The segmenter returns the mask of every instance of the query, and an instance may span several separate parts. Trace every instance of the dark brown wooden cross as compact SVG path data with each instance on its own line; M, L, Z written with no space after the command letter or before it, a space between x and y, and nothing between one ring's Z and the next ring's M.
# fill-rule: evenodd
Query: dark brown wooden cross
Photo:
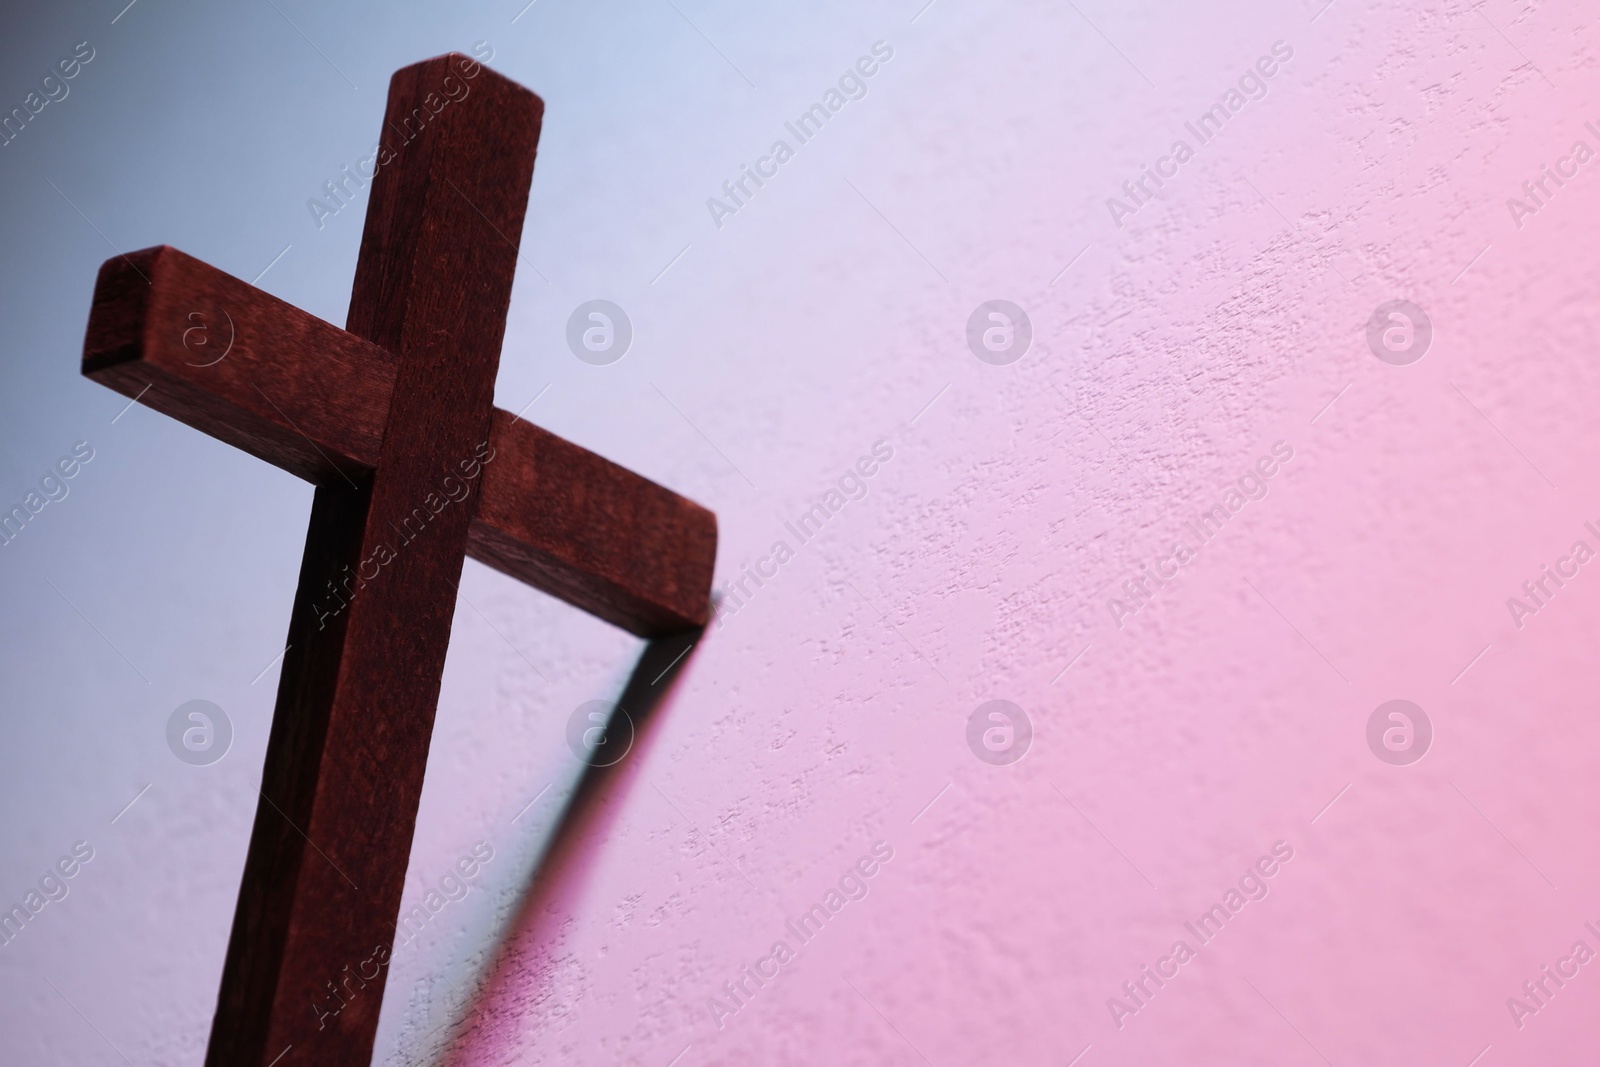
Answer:
M391 83L346 330L333 326L173 249L161 246L109 260L98 274L82 371L102 384L306 478L316 488L253 829L206 1062L211 1067L369 1064L465 554L642 636L656 636L706 624L716 540L716 518L705 508L493 407L493 390L543 110L540 98L464 56L452 53L402 69Z

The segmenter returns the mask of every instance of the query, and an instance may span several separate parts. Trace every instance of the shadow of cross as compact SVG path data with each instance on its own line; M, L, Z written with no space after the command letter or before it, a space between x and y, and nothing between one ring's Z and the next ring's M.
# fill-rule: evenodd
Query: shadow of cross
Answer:
M82 371L97 381L317 484L253 828L206 1063L215 1067L369 1064L422 785L460 574L466 554L644 637L705 625L717 534L712 512L493 407L493 391L543 109L540 98L464 56L451 53L402 69L393 76L348 317L347 333L168 247L112 258L98 274Z

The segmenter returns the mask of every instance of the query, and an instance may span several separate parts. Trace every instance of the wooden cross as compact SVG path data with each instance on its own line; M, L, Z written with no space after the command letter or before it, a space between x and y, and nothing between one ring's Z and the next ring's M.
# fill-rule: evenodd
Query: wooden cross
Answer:
M422 786L460 574L466 554L641 636L654 636L705 625L717 536L712 512L494 407L493 390L543 110L539 97L462 55L452 53L402 69L393 77L345 331L166 246L111 259L99 270L82 367L88 377L317 484L261 787L206 1063L212 1067L369 1064Z

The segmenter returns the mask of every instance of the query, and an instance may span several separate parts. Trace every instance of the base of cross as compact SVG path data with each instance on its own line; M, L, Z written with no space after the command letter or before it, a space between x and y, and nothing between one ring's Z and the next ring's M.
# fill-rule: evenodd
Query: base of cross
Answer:
M656 636L702 627L707 622L717 538L715 515L678 495L493 406L493 390L543 109L538 97L466 56L451 53L398 71L391 85L347 326L339 329L172 248L158 247L107 260L97 282L82 362L86 376L317 484L251 839L206 1063L212 1067L349 1066L370 1062L462 567L467 555L639 635ZM334 1014L324 1007L353 974L363 993Z

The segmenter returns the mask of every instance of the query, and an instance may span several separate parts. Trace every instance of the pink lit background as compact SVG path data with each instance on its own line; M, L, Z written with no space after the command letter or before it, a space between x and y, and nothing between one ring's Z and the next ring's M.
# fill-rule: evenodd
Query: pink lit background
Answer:
M495 68L544 96L546 114L509 331L496 402L540 424L712 507L720 518L719 591L785 539L795 557L701 641L624 761L583 808L564 803L580 769L563 738L573 708L621 693L642 646L622 632L469 562L408 877L408 909L481 841L495 858L393 958L375 1063L397 1065L1071 1064L1527 1065L1592 1063L1600 1037L1600 961L1587 962L1531 1015L1507 1006L1582 941L1600 953L1600 717L1594 716L1600 560L1587 563L1519 627L1506 602L1600 524L1600 156L1519 219L1506 204L1581 141L1600 154L1600 40L1592 7L1578 3L935 1L753 10L712 0L240 6L224 10L146 0L5 16L0 103L7 107L79 39L97 50L70 93L0 152L6 357L0 381L0 497L9 505L80 438L97 457L0 557L7 723L0 772L0 904L9 907L79 839L96 856L0 956L0 1061L22 1064L198 1064L203 1057L267 738L280 651L311 498L308 485L139 406L77 376L94 269L112 252L167 242L249 280L278 296L342 323L365 202L315 226L304 202L374 141L389 73L424 56L486 42ZM894 51L854 99L719 228L705 204L880 40ZM1116 625L1111 600L1281 440L1293 456L1148 606ZM226 759L199 769L173 759L162 732L173 707L199 697L226 708L237 734ZM572 308L601 296L628 310L634 347L609 368L579 363L562 338ZM972 309L1000 298L1028 311L1032 348L1007 367L977 360L964 337ZM991 767L968 750L968 715L995 698L1021 706L1035 734L1021 762ZM1367 747L1368 716L1392 698L1423 707L1435 734L1421 761L1392 767ZM1420 362L1390 366L1367 347L1367 318L1396 298L1426 310L1434 339ZM784 529L882 439L894 457L804 546ZM1185 131L1278 41L1294 53L1208 144ZM1280 841L1294 853L1208 945L1186 930ZM808 943L787 929L881 840L893 853ZM1195 155L1119 228L1106 204L1181 137ZM1140 1005L1122 989L1182 938L1198 953ZM784 940L795 956L737 1006L723 988Z

